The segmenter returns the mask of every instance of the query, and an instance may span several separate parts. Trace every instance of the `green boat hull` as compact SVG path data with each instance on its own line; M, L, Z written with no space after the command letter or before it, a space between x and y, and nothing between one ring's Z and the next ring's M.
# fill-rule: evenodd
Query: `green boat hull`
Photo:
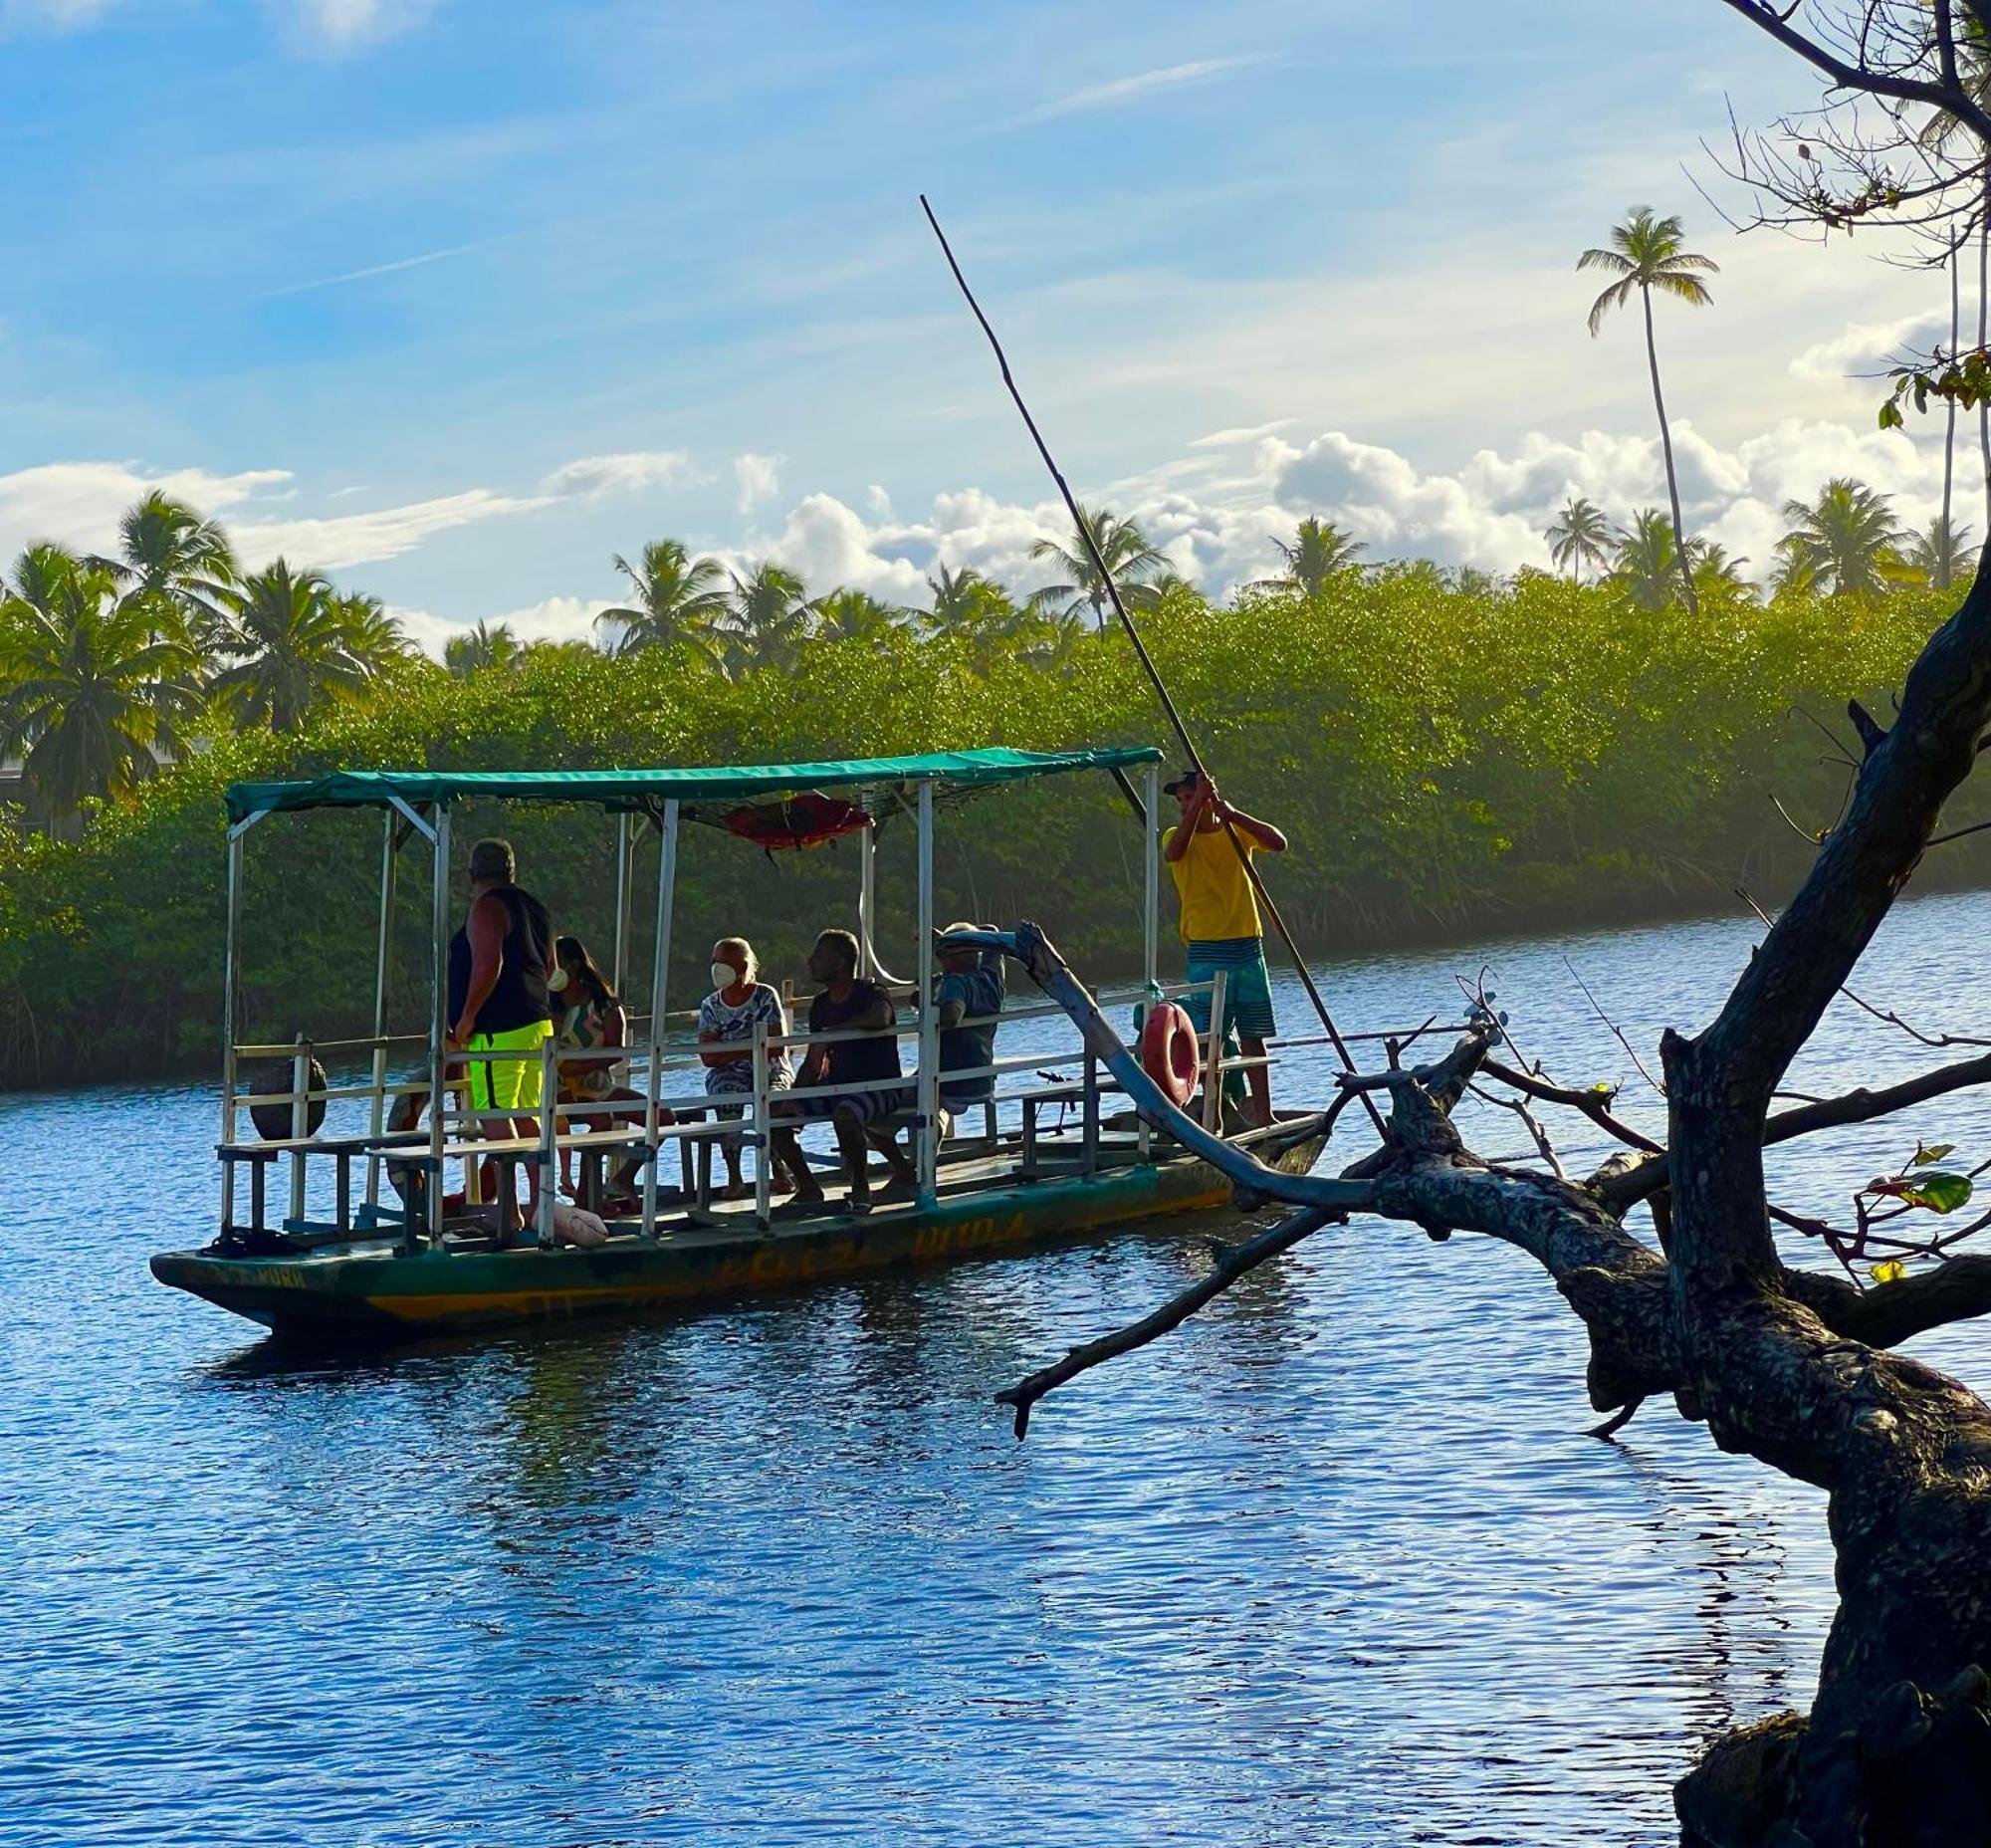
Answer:
M735 1297L881 1271L1090 1238L1117 1227L1224 1206L1230 1183L1203 1161L1181 1157L1093 1174L978 1187L945 1196L934 1205L894 1204L867 1214L778 1222L768 1231L743 1214L741 1229L725 1224L671 1232L652 1245L624 1238L597 1250L403 1251L397 1240L346 1244L295 1256L253 1257L170 1251L150 1260L154 1277L281 1333L379 1339ZM1282 1150L1278 1166L1304 1172L1322 1145L1315 1137Z

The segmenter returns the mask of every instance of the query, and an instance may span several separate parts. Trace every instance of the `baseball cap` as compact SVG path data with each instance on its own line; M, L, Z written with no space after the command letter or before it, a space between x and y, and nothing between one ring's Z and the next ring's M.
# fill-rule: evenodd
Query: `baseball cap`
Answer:
M1193 788L1199 780L1199 773L1193 768L1186 768L1175 779L1164 785L1164 793L1172 796L1177 795L1186 789Z

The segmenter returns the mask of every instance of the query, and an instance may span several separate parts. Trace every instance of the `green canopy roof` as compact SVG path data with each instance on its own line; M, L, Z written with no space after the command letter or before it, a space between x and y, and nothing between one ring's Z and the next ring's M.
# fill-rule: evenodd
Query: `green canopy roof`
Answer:
M231 822L261 812L322 808L384 808L396 801L415 807L466 799L592 804L611 809L648 809L668 799L743 799L804 789L928 780L967 790L1075 770L1105 770L1157 762L1163 754L1152 746L1036 754L1000 748L871 759L768 765L638 770L482 772L336 772L311 780L241 783L227 789L226 802Z

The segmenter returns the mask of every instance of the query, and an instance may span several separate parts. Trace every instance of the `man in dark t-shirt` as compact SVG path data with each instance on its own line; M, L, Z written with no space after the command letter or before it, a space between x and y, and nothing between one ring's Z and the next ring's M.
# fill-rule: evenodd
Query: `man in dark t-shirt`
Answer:
M509 841L494 836L474 843L467 868L473 898L465 922L450 942L448 961L449 1050L516 1053L513 1057L462 1061L471 1105L487 1136L538 1137L538 1112L544 1104L541 1044L552 1036L549 978L554 965L553 925L546 905L516 883L516 857ZM536 1165L529 1167L529 1214L537 1209L541 1176Z
M878 1038L811 1041L791 1090L774 1106L780 1115L807 1120L830 1119L844 1164L850 1209L861 1212L870 1207L867 1128L911 1103L911 1090L903 1084L897 1040L885 1031L895 1026L895 1005L882 985L857 977L858 945L849 931L832 930L821 933L808 959L809 974L822 988L810 1005L808 1023L811 1036L858 1032L877 1033ZM774 1128L774 1151L797 1179L796 1200L818 1204L824 1196L802 1158L794 1127ZM896 1181L914 1183L915 1170L893 1139L878 1140ZM875 1087L839 1095L809 1095L810 1090L865 1082L880 1079Z

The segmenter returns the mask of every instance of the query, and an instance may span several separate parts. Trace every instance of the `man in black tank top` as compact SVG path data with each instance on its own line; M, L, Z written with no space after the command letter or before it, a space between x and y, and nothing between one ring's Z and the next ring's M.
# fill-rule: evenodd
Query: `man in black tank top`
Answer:
M465 1074L473 1108L491 1135L533 1137L540 1133L535 1113L543 1104L541 1046L553 1034L549 979L554 964L554 933L546 905L516 884L516 859L510 843L497 837L476 841L468 864L473 897L465 925L452 938L449 955L449 1007L452 1026L446 1042L453 1049L518 1051L517 1059L468 1061ZM530 1172L531 1205L537 1206L540 1178L536 1166Z

